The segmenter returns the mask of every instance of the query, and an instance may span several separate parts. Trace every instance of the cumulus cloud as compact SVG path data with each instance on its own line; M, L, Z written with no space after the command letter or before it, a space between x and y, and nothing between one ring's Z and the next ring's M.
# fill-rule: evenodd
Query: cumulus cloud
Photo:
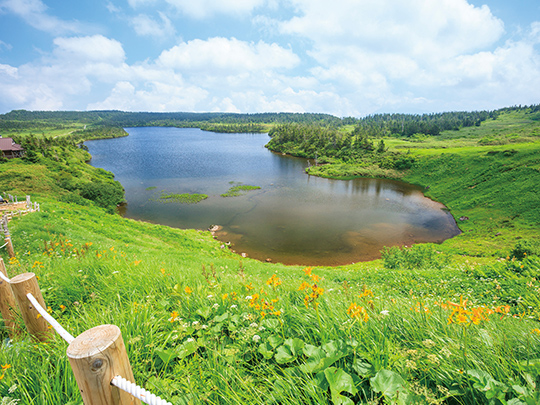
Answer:
M76 21L65 21L58 18L47 13L47 6L40 0L4 0L0 2L0 11L7 13L12 13L18 16L31 26L39 30L54 34L77 33L82 31L82 27L80 23Z
M158 38L167 38L175 35L175 29L170 19L162 12L158 12L161 21L157 21L145 14L139 14L131 19L131 24L138 36L148 36Z
M148 83L145 89L138 89L131 82L121 81L116 84L109 95L104 101L93 103L88 106L89 109L117 109L131 111L192 111L197 110L198 104L208 96L208 92L200 88L175 84L159 82Z
M473 51L491 45L499 39L504 31L504 25L502 21L493 16L487 6L475 7L464 0L412 0L405 2L393 0L336 0L330 8L325 0L292 0L296 7L299 15L281 23L281 32L309 38L314 41L315 48L319 49L321 61L324 61L325 54L335 43L380 52L399 53L416 56L443 55L453 56L460 53Z
M96 62L100 61L114 64L118 64L123 62L125 58L125 54L121 43L113 39L107 38L101 35L93 35L95 36L75 37L61 37L55 38L53 42L56 47L54 52L59 59L68 59L78 63L88 61Z
M200 19L219 14L239 15L248 14L255 8L264 4L266 0L199 0L195 1L191 0L166 0L167 3L173 6L188 16ZM145 0L137 0L141 2Z
M41 50L40 59L24 64L0 64L0 106L6 110L17 108L44 109L118 109L140 111L221 111L254 112L270 111L325 112L341 116L393 111L411 112L495 108L507 105L538 103L536 88L540 88L540 21L505 37L504 25L486 6L476 7L463 0L336 0L330 4L322 0L280 0L287 13L268 8L279 0L201 0L196 2L179 0L127 0L136 11L135 17L116 15L121 23L128 22L138 35L166 39L176 34L175 21L194 23L188 18L202 18L225 14L247 17L242 20L264 28L262 37L271 39L248 41L229 36L197 36L161 51L156 58L146 58L141 50L138 59L124 50L133 51L137 44L119 41L112 36L72 34L62 27L52 44L52 51ZM47 10L40 0L0 0L0 11L15 13L30 21L37 15L48 17ZM107 6L112 13L119 13L110 1ZM48 23L58 22L62 26L62 21L52 17ZM164 14L174 8L181 13ZM7 48L0 41L0 49Z
M159 57L157 63L162 66L175 69L203 71L208 72L237 72L280 69L290 69L299 64L300 58L289 49L286 49L274 43L268 44L264 42L253 43L232 39L217 37L206 40L198 39L183 43L163 52Z

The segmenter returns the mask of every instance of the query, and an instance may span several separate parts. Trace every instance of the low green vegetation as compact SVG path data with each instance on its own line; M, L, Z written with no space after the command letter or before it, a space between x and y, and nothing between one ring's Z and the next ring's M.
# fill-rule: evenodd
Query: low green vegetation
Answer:
M243 195L247 192L253 190L259 189L262 187L258 186L255 186L238 184L229 188L229 190L225 193L221 194L221 197L235 197Z
M25 136L18 139L27 152L25 158L0 161L0 183L3 187L3 192L9 192L14 195L32 194L34 198L42 196L51 196L59 200L80 205L96 205L104 208L109 212L115 212L116 206L124 201L124 191L122 185L114 179L114 175L102 169L92 167L86 163L91 157L85 149L78 147L71 138L63 137L53 138L48 136L40 137Z
M190 204L194 204L204 200L208 198L208 195L204 194L192 193L185 193L179 194L162 192L161 196L156 200L163 203L173 203Z
M464 233L443 243L384 248L381 259L337 268L289 266L244 259L224 248L209 232L176 229L127 219L111 213L110 206L84 197L83 185L94 178L113 183L112 175L85 165L86 152L74 146L53 145L35 155L37 160L14 160L0 164L0 180L4 191L41 202L41 211L9 222L17 258L10 259L0 250L10 276L29 271L36 273L46 302L54 316L73 336L102 323L120 326L137 383L174 404L480 404L530 405L540 403L540 238L539 197L540 145L533 108L503 110L461 129L428 134L368 136L364 145L372 144L374 149L358 148L339 156L316 151L318 162L309 169L333 177L352 177L364 170L392 170L383 176L399 177L425 187L427 195L447 205ZM0 396L29 404L82 404L65 352L66 344L57 336L49 343L36 343L24 334L0 350ZM522 141L499 145L478 143L495 127L502 138L517 131ZM356 130L358 121L346 118L336 135ZM60 172L70 173L75 188L62 187ZM383 168L378 161L393 161L393 167ZM382 139L385 150L376 151ZM0 336L7 339L5 327Z

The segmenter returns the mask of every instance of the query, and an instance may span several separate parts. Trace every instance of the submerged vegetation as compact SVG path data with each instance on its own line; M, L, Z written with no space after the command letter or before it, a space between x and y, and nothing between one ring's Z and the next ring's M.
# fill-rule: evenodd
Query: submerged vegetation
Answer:
M42 203L41 212L14 219L9 225L17 257L11 259L0 249L10 276L32 270L38 275L45 300L53 315L74 335L102 323L120 326L137 383L175 404L486 404L532 405L540 402L540 228L540 153L538 109L534 106L463 116L472 125L456 124L458 128L431 133L365 135L357 119L325 119L324 126L276 125L271 141L285 153L298 153L317 160L309 171L332 177L347 177L380 170L379 175L397 177L424 186L428 195L447 205L464 233L439 245L384 248L381 260L333 268L287 266L241 258L221 246L208 232L176 229L125 219L110 213L116 202L115 193L100 198L84 190L88 183L103 182L118 190L111 174L84 164L89 154L62 137L18 135L44 141L24 160L12 160L0 164L2 191L21 196L29 194ZM5 402L20 400L23 404L81 404L80 396L65 354L66 346L58 336L50 344L36 343L24 336L0 349L0 394ZM71 122L81 126L85 114ZM284 141L285 134L294 134L295 140Z

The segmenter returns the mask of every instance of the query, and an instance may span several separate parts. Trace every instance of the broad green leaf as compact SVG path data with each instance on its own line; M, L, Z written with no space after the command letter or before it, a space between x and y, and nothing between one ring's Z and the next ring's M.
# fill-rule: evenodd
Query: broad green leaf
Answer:
M354 396L358 391L354 384L353 378L347 373L344 370L333 367L329 367L324 370L324 374L330 387L332 400L335 405L354 405L354 402L349 398L340 394L344 391Z
M319 347L311 345L305 345L303 350L305 355L309 357L305 364L301 365L300 368L303 372L308 373L316 373L319 371L323 370L322 364L324 359L326 359L326 352Z
M202 307L198 309L197 308L196 314L200 315L204 320L208 319L212 311L212 307Z
M198 341L192 340L191 341L187 341L182 344L182 345L178 346L176 350L177 356L181 359L182 359L196 352L199 346L197 342Z
M314 379L316 384L321 390L325 391L329 389L329 384L326 378L324 371L321 371L315 375L315 379Z
M289 338L284 341L283 345L289 347L291 352L294 356L297 356L302 354L302 350L305 344L301 339L295 338Z
M223 322L228 319L229 315L229 311L228 313L227 311L221 315L215 317L214 320L214 321L220 323L218 322Z
M311 357L316 356L319 358L325 357L326 353L320 347L308 344L305 344L303 350L304 354L308 357Z
M370 380L372 389L376 392L381 393L386 397L390 398L394 398L398 393L403 393L407 392L405 380L399 374L395 372L390 370L382 369L372 378Z
M353 347L351 345L347 344L341 340L335 341L330 341L321 347L327 352L328 356L335 356L339 358L344 357L348 355L353 351Z
M509 389L506 385L496 380L488 373L482 370L472 369L474 370L467 370L467 374L473 378L476 381L473 385L473 387L486 392L486 396L489 399L495 396L497 392L505 392Z
M274 335L273 335L268 338L268 341L273 348L275 349L275 348L283 343L283 339L281 337Z
M276 350L275 358L277 362L277 363L282 364L288 363L293 361L297 358L296 357L292 352L290 347L289 346L281 345Z
M264 342L259 345L258 352L266 359L270 359L274 354L274 353L271 346L268 342Z
M280 323L278 319L269 318L265 318L261 323L261 325L271 331L276 331L279 329L280 325Z
M352 367L356 373L362 377L366 378L372 376L375 372L375 368L369 363L365 361L360 359L356 359L353 364Z
M156 349L155 348L154 353L158 355L161 360L166 364L170 363L176 356L177 358L177 354L174 350Z

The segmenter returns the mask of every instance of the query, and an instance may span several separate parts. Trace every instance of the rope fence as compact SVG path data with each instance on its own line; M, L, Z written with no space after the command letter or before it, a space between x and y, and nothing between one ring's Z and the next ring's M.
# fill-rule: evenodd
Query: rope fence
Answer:
M149 405L173 405L132 382L134 378L120 330L116 325L101 325L88 330L74 337L47 312L43 297L35 273L23 273L9 279L2 257L0 259L0 312L11 338L22 335L15 321L18 316L22 317L28 333L38 340L46 341L52 338L51 326L69 345L66 352L85 405L139 405L141 401ZM1 248L12 244L7 227L7 219L5 214L0 223L6 236L7 243ZM30 207L29 196L27 202Z

